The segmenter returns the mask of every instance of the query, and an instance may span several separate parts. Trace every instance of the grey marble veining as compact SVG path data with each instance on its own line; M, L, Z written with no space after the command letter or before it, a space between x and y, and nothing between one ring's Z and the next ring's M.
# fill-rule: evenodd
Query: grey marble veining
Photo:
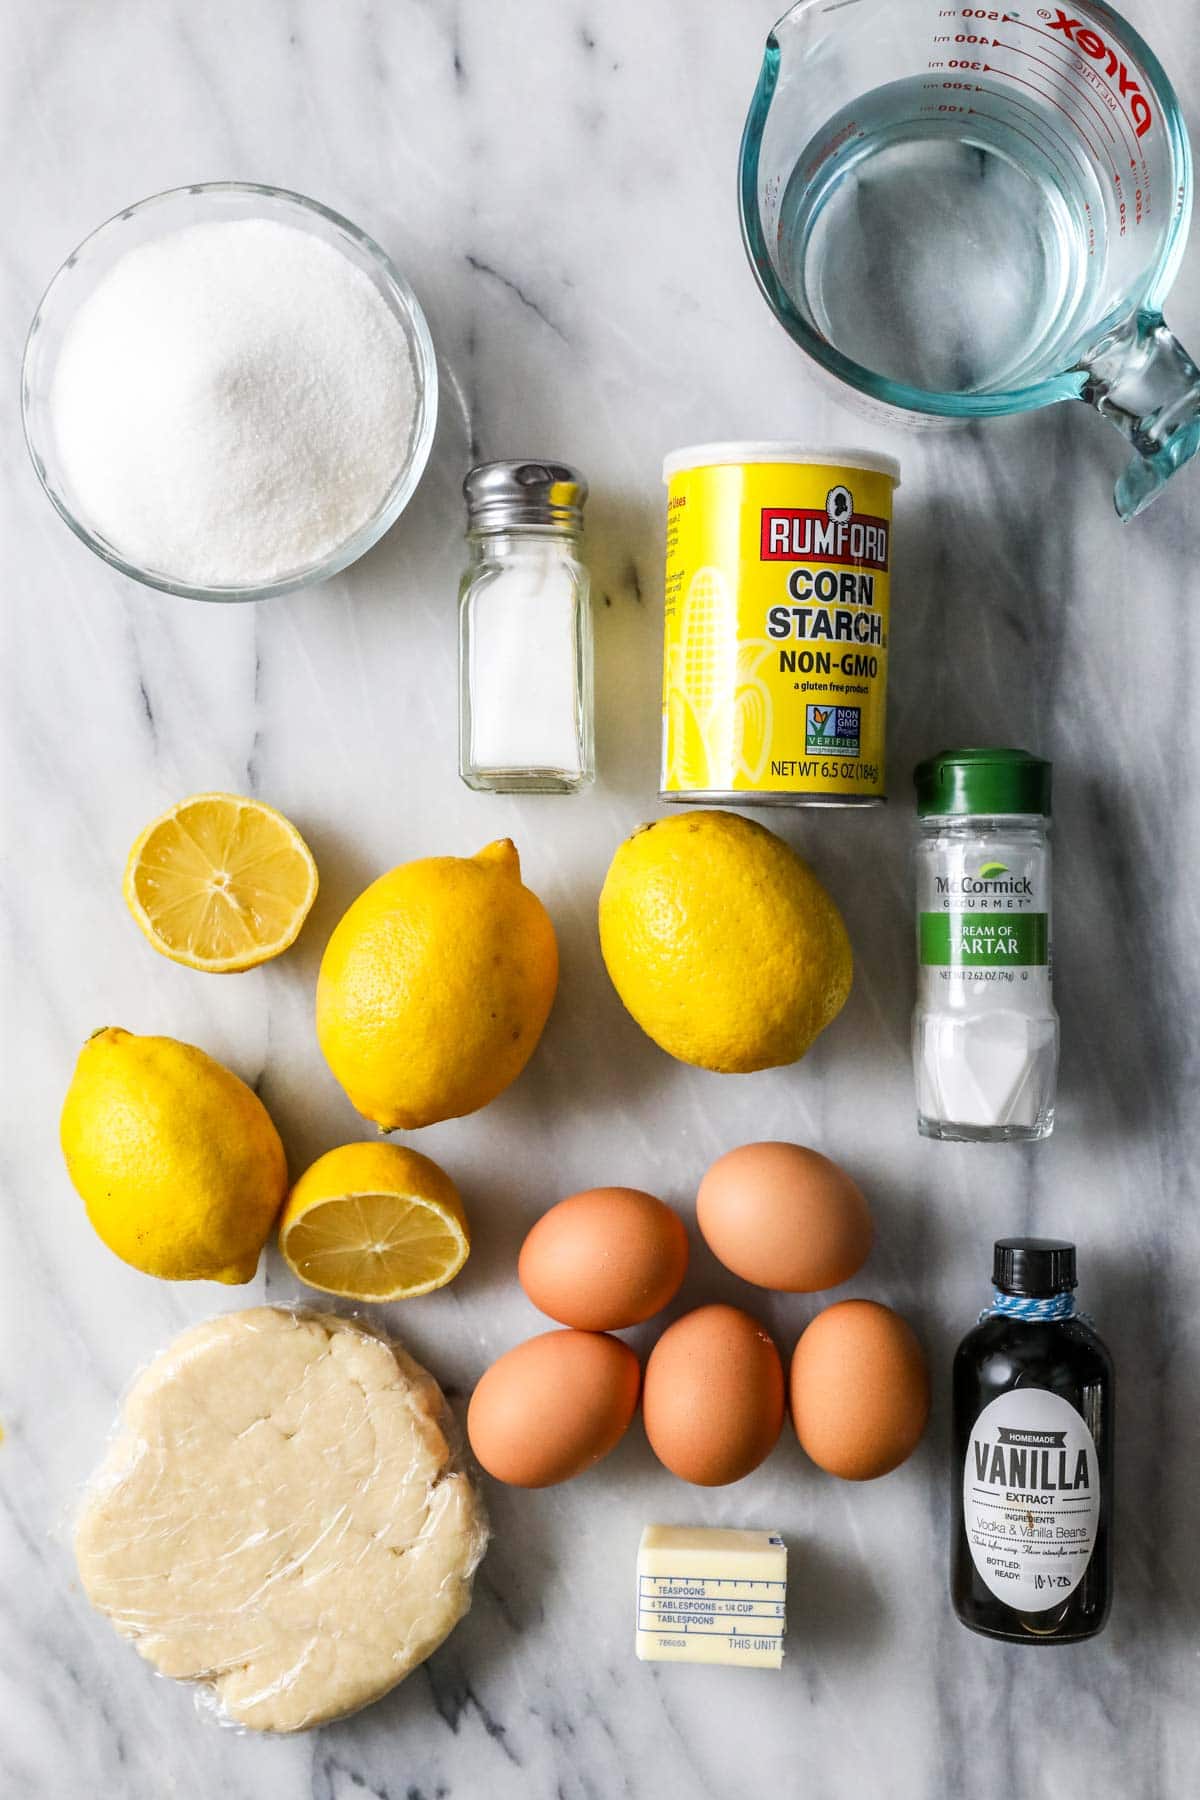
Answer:
M7 1799L350 1800L759 1800L1035 1800L1069 1794L1159 1800L1200 1793L1197 1111L1200 591L1197 564L1200 470L1184 474L1143 520L1122 528L1110 510L1120 440L1079 406L967 430L895 438L820 388L756 294L737 236L733 170L771 3L365 4L150 5L142 0L13 0L0 18L3 316L3 760L0 1459L0 1790ZM106 1021L199 1042L260 1086L297 1168L364 1129L321 1063L310 1022L320 948L346 901L384 867L431 850L465 853L509 833L554 917L564 952L560 1000L528 1073L486 1112L420 1137L462 1184L477 1232L470 1266L455 1287L388 1315L461 1405L490 1358L541 1325L514 1282L516 1248L531 1218L574 1187L628 1181L691 1209L698 1175L724 1148L756 1136L798 1137L846 1161L871 1195L879 1244L851 1291L885 1298L913 1317L931 1353L938 1402L927 1442L899 1474L857 1489L809 1467L788 1432L764 1468L731 1491L693 1492L658 1469L640 1428L589 1478L539 1495L488 1487L495 1534L470 1616L422 1672L359 1718L286 1742L236 1735L198 1716L188 1691L154 1677L78 1593L69 1548L69 1513L132 1372L188 1321L297 1290L273 1253L247 1290L164 1286L119 1265L88 1230L56 1149L57 1110L81 1039ZM445 376L442 416L429 472L401 525L356 569L321 589L252 608L212 609L151 595L106 570L71 538L36 488L13 405L22 337L43 282L93 224L153 189L221 176L268 180L316 195L372 231L410 277L427 310ZM663 1058L622 1013L598 959L594 903L612 848L656 807L663 451L735 435L870 443L900 454L888 810L773 819L812 859L844 906L858 960L847 1012L799 1068L746 1078L709 1077ZM1116 1355L1120 1382L1116 1608L1107 1634L1076 1649L1008 1650L964 1633L947 1604L947 1368L986 1293L991 1237L1031 1227L1078 1239L1085 1301ZM930 1145L915 1135L906 1035L912 994L908 776L917 757L952 739L1021 741L1055 758L1057 785L1057 991L1065 1045L1057 1132L1030 1151ZM562 455L590 477L589 554L596 583L599 786L586 797L506 799L468 794L455 777L455 591L461 558L460 475L472 456ZM171 966L146 950L120 900L120 868L137 829L163 805L206 786L259 792L298 821L322 868L319 905L294 952L261 972L219 982ZM780 1676L641 1666L632 1657L632 1559L648 1519L776 1525L791 1544L790 1654ZM1198 123L1200 51L1188 0L1128 0ZM1168 313L1182 339L1200 349L1200 246L1193 245ZM683 1300L747 1297L697 1243ZM788 1351L814 1304L778 1296L757 1307Z

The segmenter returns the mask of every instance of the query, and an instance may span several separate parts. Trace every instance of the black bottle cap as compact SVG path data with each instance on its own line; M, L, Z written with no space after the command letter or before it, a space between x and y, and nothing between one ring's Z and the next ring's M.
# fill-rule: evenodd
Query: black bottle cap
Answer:
M1077 1286L1075 1244L1065 1240L1033 1238L1005 1238L994 1242L993 1283L1001 1292L1034 1298L1043 1298L1072 1291Z

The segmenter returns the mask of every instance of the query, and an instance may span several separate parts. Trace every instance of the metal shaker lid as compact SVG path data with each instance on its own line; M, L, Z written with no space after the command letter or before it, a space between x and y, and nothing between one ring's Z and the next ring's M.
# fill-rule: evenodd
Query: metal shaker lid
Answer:
M522 459L483 463L469 470L462 487L467 503L469 530L501 530L514 527L541 527L577 533L582 529L583 507L588 491L586 480L578 471L563 463Z

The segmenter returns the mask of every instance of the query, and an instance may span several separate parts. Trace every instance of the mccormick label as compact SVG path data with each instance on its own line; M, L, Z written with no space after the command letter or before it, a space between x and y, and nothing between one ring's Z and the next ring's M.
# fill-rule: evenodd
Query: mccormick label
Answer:
M737 461L735 446L728 461L677 470L669 480L665 609L662 798L729 797L745 802L777 795L817 803L876 803L884 797L884 740L889 614L892 475L833 463Z
M1047 863L1042 850L996 834L947 842L921 866L918 887L918 957L923 970L935 971L945 980L1019 986L1036 973L1049 974L1052 952Z

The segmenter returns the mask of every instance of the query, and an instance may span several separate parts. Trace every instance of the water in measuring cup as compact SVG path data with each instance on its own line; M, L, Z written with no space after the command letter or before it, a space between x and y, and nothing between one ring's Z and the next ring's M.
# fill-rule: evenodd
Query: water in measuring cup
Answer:
M1071 367L1104 277L1104 200L1089 162L1075 150L1071 124L1023 94L1019 112L998 92L963 97L961 111L946 111L939 92L918 77L877 88L831 119L800 156L783 191L779 222L780 276L793 301L833 346L868 370L908 385L942 393L1006 391Z

